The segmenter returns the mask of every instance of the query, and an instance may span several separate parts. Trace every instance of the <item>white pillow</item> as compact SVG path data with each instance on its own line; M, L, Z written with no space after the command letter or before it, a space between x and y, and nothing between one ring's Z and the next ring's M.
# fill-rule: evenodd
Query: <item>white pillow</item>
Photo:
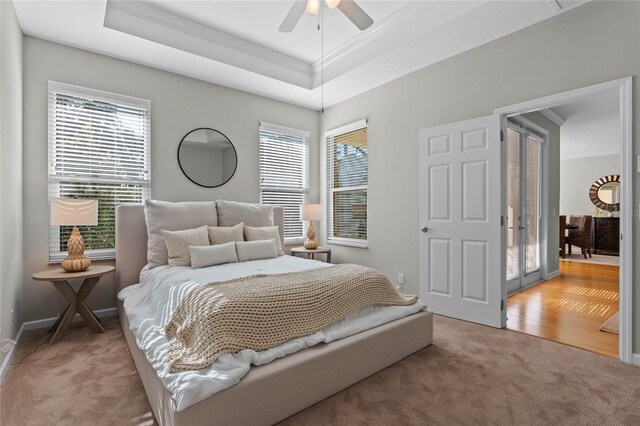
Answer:
M162 234L166 243L168 254L168 263L172 266L187 266L191 265L189 246L209 246L208 234L206 225L197 228L177 231L170 231L162 230Z
M209 227L208 230L209 236L209 240L211 245L215 245L224 244L230 242L240 241L244 241L243 232L243 222L231 227Z
M274 226L273 211L273 206L269 205L247 203L219 200L217 202L218 222L218 226L225 227L233 226L243 222L245 225L257 227L268 226Z
M195 228L204 225L213 226L217 226L217 215L215 202L177 202L179 203L153 200L146 200L145 205L145 218L147 229L148 240L147 245L147 261L150 269L168 263L168 254L166 245L161 230L173 231Z
M236 242L236 249L238 260L241 262L260 259L277 258L278 256L275 240L270 240L251 241L241 242Z
M244 237L245 241L275 240L276 247L278 255L283 257L284 253L278 227L270 226L272 227L253 227L244 225Z
M238 258L236 252L235 242L227 242L229 243L207 246L190 246L189 249L191 260L191 267L195 269L200 268L228 263L234 263L238 262Z

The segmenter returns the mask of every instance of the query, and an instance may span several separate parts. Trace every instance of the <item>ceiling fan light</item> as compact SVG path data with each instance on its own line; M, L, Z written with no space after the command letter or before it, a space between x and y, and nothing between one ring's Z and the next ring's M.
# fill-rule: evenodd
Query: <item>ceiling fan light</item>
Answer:
M319 4L320 0L307 0L307 4L305 10L305 12L315 15L318 15L319 9Z
M340 4L341 0L325 0L326 3L329 8L329 9L333 9L337 7Z

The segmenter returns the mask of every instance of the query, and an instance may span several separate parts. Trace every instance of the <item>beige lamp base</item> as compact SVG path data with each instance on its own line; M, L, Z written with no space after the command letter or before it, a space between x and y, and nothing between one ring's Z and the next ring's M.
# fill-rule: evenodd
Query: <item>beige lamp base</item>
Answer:
M315 231L314 227L313 222L310 222L309 225L307 232L307 237L303 244L305 249L307 249L311 250L316 249L319 245L319 244L315 239Z
M68 241L68 256L61 264L62 269L68 272L81 272L87 270L91 264L91 260L84 255L84 242L78 228L74 228Z

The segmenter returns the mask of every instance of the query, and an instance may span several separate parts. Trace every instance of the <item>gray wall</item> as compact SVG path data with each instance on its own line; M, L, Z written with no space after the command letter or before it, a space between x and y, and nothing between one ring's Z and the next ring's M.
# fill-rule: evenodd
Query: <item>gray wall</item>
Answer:
M627 76L634 76L634 153L639 154L637 133L640 125L640 82L636 80L640 73L640 2L591 2L558 16L410 74L326 109L321 122L323 131L366 117L369 121L369 249L361 249L332 245L334 259L338 262L357 262L377 268L395 280L399 272L406 273L406 291L416 293L419 287L418 146L418 129L492 114L495 108L501 107ZM640 312L640 290L634 291L635 321L637 325ZM633 264L640 264L640 239L636 233ZM640 352L640 327L635 327L635 352ZM640 185L635 181L634 206L640 201ZM324 158L320 170L324 178ZM320 150L324 154L324 140Z
M22 178L23 173L22 162L22 108L23 36L16 17L13 3L2 1L0 5L0 206L0 339L14 338L21 324L22 292L23 235ZM0 352L0 363L6 354ZM12 311L14 312L12 325Z
M591 201L589 195L589 191L592 184L598 179L606 175L616 174L620 174L620 155L608 155L604 156L570 159L561 161L560 176L560 191L561 197L560 210L561 214L572 215L592 215L595 206Z
M311 162L310 179L312 200L317 199L318 177L317 163L318 149L318 113L315 111L178 75L27 36L24 40L24 108L25 113L24 140L25 157L24 190L25 227L24 296L25 305L22 320L27 321L51 317L58 313L57 294L50 284L32 281L29 276L47 266L48 254L47 129L47 80L53 80L151 100L152 104L151 132L152 180L152 197L165 200L209 200L224 199L255 202L259 201L259 122L263 121L311 131L310 150ZM201 127L210 127L221 131L232 141L238 153L238 167L232 179L222 187L210 189L196 186L182 175L176 159L176 150L181 139L188 131ZM94 310L115 307L115 293L114 278L112 274L99 283L88 301Z

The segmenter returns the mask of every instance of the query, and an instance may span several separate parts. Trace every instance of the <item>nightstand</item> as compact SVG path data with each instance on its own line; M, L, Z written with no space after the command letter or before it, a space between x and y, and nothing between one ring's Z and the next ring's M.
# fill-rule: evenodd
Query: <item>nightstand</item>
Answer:
M80 272L69 273L59 268L46 270L32 275L32 278L37 281L49 281L68 301L69 305L51 328L54 334L49 343L52 344L60 340L62 336L73 320L76 313L80 314L95 331L104 333L105 331L96 315L90 310L85 301L102 276L115 270L114 266L98 265L92 265L87 270ZM77 293L67 280L84 279L83 283Z
M307 249L303 247L297 247L291 249L291 255L296 256L299 254L306 254L306 258L310 258L315 260L315 254L326 254L326 263L331 263L331 248L325 247L319 247L315 249Z

